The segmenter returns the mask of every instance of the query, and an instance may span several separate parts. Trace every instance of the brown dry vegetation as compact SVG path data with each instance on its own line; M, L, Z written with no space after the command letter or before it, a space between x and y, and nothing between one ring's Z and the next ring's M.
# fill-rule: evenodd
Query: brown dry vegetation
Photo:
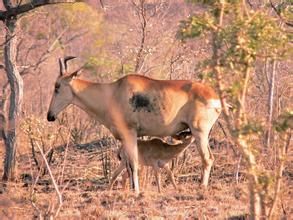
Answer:
M50 167L63 195L63 204L57 219L71 219L124 218L209 219L246 219L249 213L249 202L244 160L241 161L237 147L229 144L229 140L217 124L210 136L223 143L219 146L212 146L215 159L208 190L203 190L199 187L201 171L201 161L195 145L188 148L177 160L174 171L179 190L174 190L169 180L163 181L163 192L158 194L153 175L149 179L149 183L137 198L131 191L123 192L118 183L111 192L106 190L111 172L115 169L118 164L116 153L119 143L114 140L107 130L81 111L73 107L67 109L54 124L46 122L46 113L53 88L53 84L58 72L57 58L66 55L76 55L82 59L71 65L70 69L77 68L79 64L88 63L81 78L107 82L134 71L138 49L141 45L141 31L140 20L132 1L109 1L104 1L104 10L95 2L90 2L92 6L79 5L69 6L53 6L41 8L20 19L18 30L19 43L17 60L19 69L24 73L24 98L18 137L17 160L17 177L15 181L0 184L0 219L28 219L37 218L40 213L45 216L50 207L57 205L57 197L49 175L40 173L32 154L32 141L41 146L45 152L52 148L54 151ZM183 44L175 38L179 22L193 12L203 11L203 7L189 5L182 0L175 1L148 1L146 37L140 69L141 74L159 78L186 79L198 79L203 68L196 65L210 55L208 48L209 38L196 40ZM258 62L247 103L253 117L262 120L266 120L268 87L262 64ZM290 145L287 154L281 192L281 206L278 206L278 218L288 219L293 218L292 196L293 192L293 150ZM290 105L290 77L292 63L280 61L277 89L279 100L278 108ZM255 143L260 153L257 157L267 169L273 172L276 165L275 147L262 152L263 146L259 137ZM5 151L4 144L0 137L0 161L3 161ZM5 84L4 70L0 68L0 88ZM37 162L41 164L42 159L35 145ZM4 168L0 165L0 174ZM4 36L0 35L2 44ZM167 179L165 174L162 179Z
M178 188L176 191L163 174L163 192L158 194L153 175L148 178L149 183L137 198L133 192L122 190L119 181L112 191L107 190L110 174L119 165L115 155L119 145L102 127L98 132L103 135L90 144L74 144L55 146L51 168L59 185L60 189L64 189L63 196L63 204L58 219L86 219L107 218L151 218L184 219L188 218L209 219L246 219L249 212L247 181L245 173L245 164L239 161L239 156L230 145L214 146L212 151L216 159L212 172L209 189L205 190L200 189L201 160L194 145L188 148L177 160L174 169ZM5 187L1 186L1 219L30 219L38 216L39 212L33 207L33 202L44 216L51 206L57 204L57 197L51 180L48 174L42 175L36 183L36 178L39 174L32 157L31 148L28 136L23 136L21 148L18 148L17 167L17 179ZM291 199L293 191L293 165L288 162L284 173L283 182L284 186L281 193L282 207L278 207L281 211L279 216L289 219L293 214L293 208L291 204ZM49 130L55 129L59 132L52 133L64 138L67 143L68 129L65 125L44 127ZM48 124L45 120L34 122L28 121L40 130L45 129L41 126ZM291 161L293 157L292 149L288 153L287 161ZM266 165L271 168L272 162L267 159ZM68 112L68 118L73 120L72 112ZM82 123L91 123L87 117ZM50 141L43 147L48 150ZM1 147L1 157L5 153ZM213 133L213 137L222 135ZM213 130L221 131L217 127Z

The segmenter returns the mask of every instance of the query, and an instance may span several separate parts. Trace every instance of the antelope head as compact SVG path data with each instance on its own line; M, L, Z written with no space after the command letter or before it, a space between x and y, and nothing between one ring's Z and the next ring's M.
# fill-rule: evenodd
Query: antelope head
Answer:
M72 103L74 95L70 84L72 79L76 76L80 69L77 70L71 73L70 74L67 70L67 61L68 61L77 57L68 56L63 59L61 57L59 60L60 72L55 84L54 92L52 96L49 108L47 115L47 120L50 121L55 121L56 118L58 114L70 104Z

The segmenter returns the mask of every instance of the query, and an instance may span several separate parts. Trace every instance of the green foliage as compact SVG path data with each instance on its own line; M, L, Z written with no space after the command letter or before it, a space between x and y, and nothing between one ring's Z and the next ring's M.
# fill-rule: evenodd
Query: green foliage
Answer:
M196 3L208 5L214 5L214 4L219 2L219 0L187 0L188 3Z
M248 41L248 46L254 53L274 57L281 56L281 54L286 48L288 41L287 35L284 32L280 27L276 20L263 13L255 13L253 17L250 22L246 25L245 30L247 30L245 34L246 34Z
M283 57L287 49L286 46L288 42L288 37L279 26L275 19L272 18L263 13L256 13L250 18L246 18L249 20L237 19L232 21L223 27L218 29L218 39L219 46L223 48L221 56L220 64L233 71L237 68L241 71L248 65L252 65L257 57ZM211 16L192 16L186 21L181 22L180 30L178 36L183 39L198 37L209 31L214 31L214 21Z
M251 65L257 57L282 57L288 49L286 46L288 42L289 38L288 34L283 31L276 19L261 11L251 12L244 16L235 5L239 1L227 1L226 6L225 15L229 21L220 27L215 23L218 19L218 14L213 13L211 10L207 13L200 15L195 15L190 17L185 21L181 21L180 29L178 34L179 38L185 40L185 39L198 37L208 32L217 32L217 36L218 46L223 48L221 56L221 64L231 68L231 61L235 64L247 64ZM216 5L212 10L219 9L220 5ZM201 1L191 1L194 2L206 3Z
M293 113L292 111L288 111L283 113L276 119L278 120L274 121L274 129L278 132L285 132L289 130L289 129L293 129Z
M189 2L207 4L209 9L204 14L191 16L186 20L181 22L180 29L178 35L180 39L185 40L209 35L212 36L211 46L213 54L209 60L203 62L201 66L208 66L207 71L202 73L201 78L206 79L216 84L216 72L221 75L220 77L227 80L222 80L222 92L228 102L234 106L233 113L235 118L234 123L234 136L242 135L247 136L254 134L260 134L262 127L261 123L253 122L247 122L243 114L247 114L245 107L245 97L249 90L249 73L254 69L255 61L268 58L277 59L284 59L289 52L288 45L289 38L288 34L282 29L277 20L264 10L254 11L246 9L242 1L234 0L236 1L205 1L195 0Z
M213 82L214 81L210 79L213 79L215 77L214 74L214 72L212 71L204 71L200 73L199 74L198 76L200 80L209 80L212 84Z
M118 68L117 72L122 73L128 74L129 73L133 73L135 70L135 66L133 64L129 64L125 63L124 65L123 63L123 67Z
M122 65L116 60L112 59L106 55L101 55L101 54L98 56L88 56L88 58L84 67L84 68L88 70L94 74L94 75L98 74L99 76L103 76L108 74L108 72L100 71L97 74L96 70L99 69L99 68L108 70L111 73L114 78L119 77L123 72L123 74L127 74L133 72L134 72L134 68L133 64L128 64L126 63Z
M274 179L272 177L269 173L263 171L259 173L258 176L258 182L262 187L264 189L268 189L269 186L272 185Z
M293 1L291 0L287 0L280 2L276 7L277 13L289 21L292 21L293 19Z
M272 201L273 197L274 188L273 190L273 188L275 183L275 179L273 173L263 170L262 170L257 173L258 184L255 186L259 189L258 190L262 196L264 200L264 201L269 202L267 201Z
M236 128L231 131L231 135L236 138L239 138L241 135L241 138L249 138L246 140L249 140L253 135L257 135L258 136L263 134L264 129L263 123L259 121L251 119L247 121L243 119L242 118L242 122L239 128Z
M245 5L245 2L238 0L190 0L191 3L198 3L207 5L207 10L205 13L194 15L181 22L178 37L183 40L211 35L212 39L211 46L213 54L210 59L203 62L200 66L208 66L207 71L200 76L203 80L208 78L217 85L216 78L217 74L222 78L221 89L226 100L234 106L233 113L235 118L234 119L232 132L234 137L244 137L256 134L262 134L262 123L251 120L247 121L247 113L245 109L245 98L249 90L249 84L250 72L254 69L255 61L269 58L274 59L284 59L290 52L288 45L290 36L280 25L278 20L270 15L269 10L248 10ZM279 130L283 130L288 128L288 120L283 120L282 123L277 123L275 127ZM283 12L292 10L287 6L281 9Z
M239 133L240 134L244 136L248 135L257 134L261 134L263 131L263 127L261 123L257 121L253 120L249 120L247 123L243 123L241 126Z
M241 90L243 85L241 84L243 84L242 81L236 81L232 83L231 83L229 87L225 90L227 94L228 94L233 97L237 97Z
M195 3L202 4L210 6L217 7L221 2L221 0L187 0L188 3ZM241 2L238 0L227 0L226 2L231 4L235 4Z
M181 21L180 24L179 33L178 31L177 37L182 40L186 40L185 39L197 37L201 35L210 29L212 24L214 23L213 18L207 13L202 16L193 16L189 17L186 21Z
M85 66L84 64L84 69L91 70L93 70L101 64L101 62L97 57L93 56L89 56L87 61L86 62Z
M42 32L38 32L36 36L36 39L39 40L47 39L46 34Z
M64 27L69 26L74 30L78 31L82 29L86 28L95 34L99 34L101 26L102 19L102 15L89 5L84 3L76 3L74 4L65 4L62 8L62 17L60 17L63 23Z

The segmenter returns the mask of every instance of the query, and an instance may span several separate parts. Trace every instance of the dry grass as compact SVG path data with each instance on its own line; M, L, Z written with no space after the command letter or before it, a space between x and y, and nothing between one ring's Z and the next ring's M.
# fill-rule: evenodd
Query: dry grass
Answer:
M109 174L103 169L114 170L118 162L115 155L117 143L109 137L89 145L69 145L66 160L64 165L65 147L60 147L55 150L51 167L54 174L59 183L61 189L65 187L63 195L63 205L58 219L96 219L97 217L113 219L135 219L140 218L165 219L184 219L188 218L203 219L245 219L249 213L248 204L248 196L243 163L240 167L239 183L237 184L235 178L238 162L238 158L230 148L212 149L216 159L212 174L210 186L206 191L199 187L200 177L200 159L194 146L190 146L187 153L179 158L175 171L176 180L178 184L178 190L174 190L169 181L163 182L163 193L158 194L154 179L150 179L150 183L147 188L143 189L141 194L137 197L130 191L121 191L119 182L111 192L106 190ZM0 219L30 219L38 216L38 212L32 207L32 200L43 214L58 200L50 179L48 175L41 176L34 188L31 177L35 178L37 171L31 163L31 153L25 149L24 153L20 153L18 157L18 179L1 188L0 201ZM287 162L284 178L284 186L282 196L283 207L279 207L280 213L290 219L293 215L293 209L291 203L291 196L293 192L293 165ZM64 175L60 176L60 169L64 166ZM288 160L292 159L292 152L288 152ZM1 160L3 157L3 147L1 147ZM35 192L32 197L31 193L33 188ZM167 179L164 174L162 179Z

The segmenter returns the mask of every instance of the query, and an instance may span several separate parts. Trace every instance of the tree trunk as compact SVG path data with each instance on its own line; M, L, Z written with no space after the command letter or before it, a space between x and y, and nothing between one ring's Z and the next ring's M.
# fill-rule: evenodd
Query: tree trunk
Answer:
M270 75L269 84L269 89L268 106L268 129L267 133L266 146L268 149L271 145L272 129L273 114L274 108L274 99L275 87L276 69L276 60L273 60L272 63L272 71ZM268 69L267 67L266 71L270 71Z
M136 5L133 3L135 5L140 22L141 34L140 44L136 57L135 72L139 72L142 68L144 60L143 52L145 47L146 35L146 30L147 24L146 15L145 2L144 0L140 0L139 3L139 5Z
M18 118L19 114L21 111L21 107L23 95L23 81L21 76L17 69L16 65L17 39L16 35L17 17L19 15L30 11L42 6L51 4L68 3L74 3L76 0L36 0L22 4L20 3L14 6L12 0L3 0L3 5L6 10L0 10L0 19L6 26L6 31L4 51L5 69L9 84L10 88L9 105L9 111L8 118L4 111L4 113L0 114L0 122L2 122L2 126L0 128L4 141L6 152L4 162L4 169L3 180L12 180L15 176L16 142Z
M17 20L14 18L10 18L6 20L6 42L4 49L4 53L5 65L6 73L10 87L9 112L8 116L8 120L6 120L7 125L4 132L4 140L6 151L4 162L4 169L3 180L11 180L15 178L16 140L17 130L17 126L16 128L18 118L21 108L22 101L23 95L23 81L17 69L16 64L16 45L17 41L15 32L17 23Z

